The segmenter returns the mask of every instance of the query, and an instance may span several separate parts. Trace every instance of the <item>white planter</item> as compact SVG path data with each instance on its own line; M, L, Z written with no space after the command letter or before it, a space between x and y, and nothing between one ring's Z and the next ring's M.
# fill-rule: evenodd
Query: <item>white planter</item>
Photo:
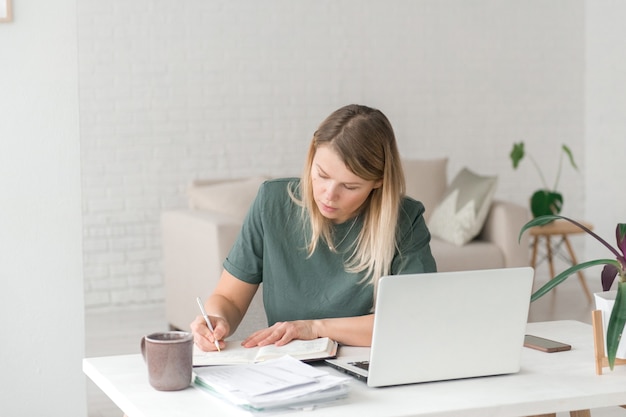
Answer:
M607 354L606 347L606 337L608 324L617 293L617 291L615 290L597 293L594 294L596 309L602 312L603 331L604 333L605 355ZM626 338L622 338L618 347L616 355L617 358L626 359Z

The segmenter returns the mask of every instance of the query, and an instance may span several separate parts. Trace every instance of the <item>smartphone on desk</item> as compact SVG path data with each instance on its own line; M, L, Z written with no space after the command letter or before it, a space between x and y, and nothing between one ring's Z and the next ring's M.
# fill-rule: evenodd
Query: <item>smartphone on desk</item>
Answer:
M571 349L571 345L564 343L536 336L530 335L525 335L524 346L530 348L550 353L563 351L567 351Z

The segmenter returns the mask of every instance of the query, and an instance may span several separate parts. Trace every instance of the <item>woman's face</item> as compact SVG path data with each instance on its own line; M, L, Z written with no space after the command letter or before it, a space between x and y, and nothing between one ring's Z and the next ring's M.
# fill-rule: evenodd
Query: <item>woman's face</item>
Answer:
M322 145L317 148L311 169L312 188L316 204L322 215L335 223L342 223L355 216L357 212L369 195L372 190L381 186L383 181L376 181L364 180L350 171L335 151L329 145Z

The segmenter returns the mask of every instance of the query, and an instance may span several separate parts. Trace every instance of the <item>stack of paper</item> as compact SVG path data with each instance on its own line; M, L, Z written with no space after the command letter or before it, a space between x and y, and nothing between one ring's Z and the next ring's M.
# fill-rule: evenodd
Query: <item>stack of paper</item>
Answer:
M289 356L248 365L194 368L196 385L239 406L254 411L266 411L287 408L309 408L324 403L342 398L347 395L350 378L334 376L325 371L301 362Z

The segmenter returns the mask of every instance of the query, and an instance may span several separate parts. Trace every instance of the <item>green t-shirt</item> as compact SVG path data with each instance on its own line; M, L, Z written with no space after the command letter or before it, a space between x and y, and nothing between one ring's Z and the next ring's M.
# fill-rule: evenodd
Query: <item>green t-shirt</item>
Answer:
M334 226L334 234L338 252L332 252L324 242L320 242L312 256L307 258L306 238L309 234L308 220L303 223L300 208L288 195L288 187L297 188L298 179L287 178L267 181L260 188L256 198L247 215L238 237L224 263L224 268L232 275L245 282L255 284L263 283L263 300L269 325L282 321L358 316L371 313L373 303L373 286L363 281L365 273L350 273L345 271L345 262L351 253L351 244L361 231L362 223L359 217ZM391 268L391 275L437 271L429 246L430 236L423 217L424 208L422 204L406 196L401 205L396 253Z

